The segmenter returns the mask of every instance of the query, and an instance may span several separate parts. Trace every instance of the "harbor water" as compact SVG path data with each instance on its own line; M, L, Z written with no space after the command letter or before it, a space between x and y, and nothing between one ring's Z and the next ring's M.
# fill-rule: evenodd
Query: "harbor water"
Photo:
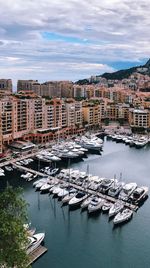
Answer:
M48 249L47 253L37 260L32 266L34 268L77 268L75 267L84 268L150 268L150 199L149 197L136 213L135 211L132 218L129 222L114 228L112 220L108 221L108 215L101 213L92 216L88 216L87 211L82 211L78 209L70 211L67 205L62 207L61 201L48 194L41 194L32 187L32 182L27 182L20 177L21 173L16 170L10 172L6 171L6 178L1 177L0 182L1 188L7 181L13 185L19 185L24 188L24 196L29 204L29 219L39 232L44 230L46 234L45 241L45 245ZM141 149L131 148L127 145L109 140L105 140L102 154L90 154L83 161L76 163L71 163L71 168L79 169L83 171L87 171L87 165L89 165L89 172L94 175L111 178L115 175L118 179L122 173L122 179L125 183L130 182L136 182L139 186L144 185L150 187L150 146ZM37 164L33 163L32 166Z

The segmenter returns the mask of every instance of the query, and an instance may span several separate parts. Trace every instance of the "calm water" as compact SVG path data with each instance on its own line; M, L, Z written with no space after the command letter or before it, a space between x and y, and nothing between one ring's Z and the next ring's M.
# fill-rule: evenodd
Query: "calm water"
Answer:
M46 195L42 195L34 191L32 187L32 183L27 183L20 178L20 173L15 171L10 176L9 172L7 177L10 183L19 184L24 187L26 199L30 205L29 210L29 217L34 227L35 225L38 231L46 231L45 245L49 251L33 264L33 268L74 268L78 267L85 268L150 268L150 197L144 204L134 215L131 221L121 226L114 229L112 221L108 221L108 214L100 214L94 217L88 217L87 212L82 212L78 209L73 211L69 211L67 206L61 208L61 202L51 196ZM115 173L118 178L121 172L124 182L136 182L140 185L146 185L150 187L150 147L137 150L123 144L110 141L105 141L102 155L91 155L83 161L78 163L72 164L72 167L85 171L89 163L90 173L101 176L113 177Z

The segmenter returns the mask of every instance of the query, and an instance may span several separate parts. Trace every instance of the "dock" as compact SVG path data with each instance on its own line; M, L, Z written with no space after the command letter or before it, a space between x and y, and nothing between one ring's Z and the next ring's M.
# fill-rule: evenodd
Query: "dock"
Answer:
M30 265L34 262L45 253L46 253L48 249L41 245L39 247L29 254L29 258L30 260L28 265Z
M18 170L28 172L39 176L43 176L41 177L45 176L50 177L45 173L43 173L39 171L34 170L30 168L25 167L21 165L19 165L15 163L13 163L13 166L18 169Z
M96 195L103 199L104 199L113 203L115 203L117 199L113 197L109 196L105 194L103 194L99 192L97 192L93 190L85 188L74 183L70 182L69 185L75 188L78 190L83 191L90 195ZM13 164L17 169L27 172L31 172L29 173L35 174L42 177L47 176L48 178L52 178L51 176L50 176L45 173L44 173L34 170L33 169L22 166L21 165ZM126 207L136 212L137 211L139 207L136 205L132 204L128 202L125 202L125 207ZM56 182L61 182L63 181L55 177L54 176L53 179L55 178Z

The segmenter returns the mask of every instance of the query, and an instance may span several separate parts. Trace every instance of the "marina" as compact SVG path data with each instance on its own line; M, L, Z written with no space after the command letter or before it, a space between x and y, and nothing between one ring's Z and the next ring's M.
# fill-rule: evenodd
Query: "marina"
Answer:
M150 219L149 216L149 199L137 210L140 207L136 204L131 206L130 202L126 204L126 209L131 209L134 213L131 221L122 225L113 223L113 219L109 219L108 214L104 213L102 207L99 213L95 214L87 213L87 209L81 209L81 208L70 210L68 205L62 206L61 199L54 197L53 194L40 194L40 192L36 192L32 186L35 181L44 176L48 176L41 169L45 170L45 168L48 164L42 162L38 172L38 161L36 160L27 166L15 164L17 168L12 171L5 171L5 176L1 178L1 182L5 183L5 177L9 180L10 184L23 186L25 193L25 199L30 203L29 212L29 216L34 226L36 226L38 231L44 230L45 234L45 246L49 251L32 264L34 268L49 267L50 263L53 267L60 268L60 267L69 268L71 262L74 268L77 264L79 267L85 263L88 268L92 267L96 268L101 267L117 268L121 267L125 268L130 266L130 264L134 264L139 268L144 263L144 267L148 267L149 259L143 256L145 249L141 252L137 251L140 256L140 261L136 262L134 248L136 244L149 243L148 227ZM71 162L70 166L70 170L80 170L80 173L87 172L87 165L89 165L89 173L98 181L97 177L108 178L112 178L116 174L115 178L119 178L122 171L122 180L126 184L135 181L140 188L143 185L150 187L149 178L149 147L139 150L127 146L121 143L116 143L105 139L103 151L101 155L97 154L89 154L83 161L75 162ZM124 242L122 248L124 253L122 257L119 256L119 267L114 260L110 262L108 258L99 258L98 251L102 255L107 256L105 251L109 250L110 258L118 258L118 253L122 238ZM27 181L21 178L21 174L29 173L28 172L38 176L32 181ZM106 203L114 203L117 199L106 194ZM77 191L83 191L83 186L70 182L70 186L75 187ZM60 170L68 168L68 164L64 162L60 164ZM91 196L95 194L95 190L89 188L87 193ZM99 198L105 198L105 193L98 192ZM52 179L61 181L59 174ZM89 259L88 255L89 251L92 255ZM87 259L86 261L83 255L83 251ZM86 247L81 246L86 242ZM101 244L103 241L103 249ZM130 253L132 250L132 256Z
M83 191L87 193L88 194L92 195L96 195L104 199L113 203L116 201L116 198L114 198L110 196L103 194L87 188L85 188L82 186L80 186L74 183L70 182L69 185L80 191ZM24 171L41 176L42 177L44 177L46 174L23 166L18 166L20 165L13 164L13 166L17 168L21 171ZM138 207L139 206L126 202L124 203L126 208L127 207L133 210L133 211L137 211ZM62 180L61 180L56 177L55 180L55 184L58 183L62 182ZM41 185L44 185L44 181L43 184Z

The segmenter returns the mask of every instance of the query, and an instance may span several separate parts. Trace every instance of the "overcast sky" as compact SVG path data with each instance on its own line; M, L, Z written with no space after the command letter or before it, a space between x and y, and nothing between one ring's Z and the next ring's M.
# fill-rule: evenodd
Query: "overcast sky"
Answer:
M98 74L145 63L150 56L150 0L59 0L0 0L0 78L12 78L14 83L19 79L38 79L39 81L54 80L71 80L73 81Z

